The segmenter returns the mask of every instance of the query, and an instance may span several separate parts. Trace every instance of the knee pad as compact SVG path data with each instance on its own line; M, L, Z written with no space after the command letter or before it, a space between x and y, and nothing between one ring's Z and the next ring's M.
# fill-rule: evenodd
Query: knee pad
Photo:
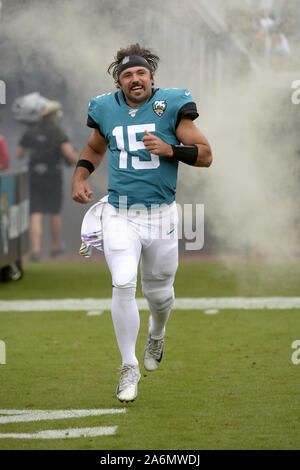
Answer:
M151 281L151 283L144 281L143 286L143 293L149 303L158 311L165 311L172 308L175 298L174 293L174 289L172 283L163 281L159 281Z
M125 288L113 287L113 299L118 299L122 301L129 301L133 299L135 299L135 294L136 290L135 287L129 287Z
M112 276L112 282L113 286L119 288L123 288L136 287L137 279L137 272L135 263L129 262L122 262L124 263L117 264L114 270Z
M112 283L113 287L120 288L120 289L125 288L136 287L136 282L137 284L136 278L135 276L123 270L120 270L114 275L112 279Z

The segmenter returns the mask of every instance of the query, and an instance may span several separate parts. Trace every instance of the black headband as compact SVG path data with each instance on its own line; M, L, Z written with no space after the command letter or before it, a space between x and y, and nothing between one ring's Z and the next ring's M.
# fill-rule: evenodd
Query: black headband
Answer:
M140 56L136 55L131 55L129 56L125 56L122 60L118 65L118 77L120 76L121 72L128 68L137 66L141 66L147 68L152 73L152 69L150 65L147 60Z

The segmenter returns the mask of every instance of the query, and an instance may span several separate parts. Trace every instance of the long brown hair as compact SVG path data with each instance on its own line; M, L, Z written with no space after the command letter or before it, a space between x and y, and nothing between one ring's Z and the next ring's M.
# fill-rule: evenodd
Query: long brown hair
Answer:
M113 78L118 89L119 88L118 73L118 66L124 57L131 55L137 55L142 57L147 60L147 61L151 67L152 71L152 77L157 68L160 58L150 50L142 47L137 43L131 45L126 48L123 48L119 50L114 58L115 60L108 66L107 72L112 75Z

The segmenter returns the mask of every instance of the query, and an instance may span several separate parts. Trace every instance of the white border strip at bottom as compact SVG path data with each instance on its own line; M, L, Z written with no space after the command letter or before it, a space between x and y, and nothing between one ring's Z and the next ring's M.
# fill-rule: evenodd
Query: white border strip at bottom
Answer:
M194 309L201 310L213 308L218 309L285 309L300 309L300 297L228 297L206 298L176 298L173 309L182 310L189 310ZM85 298L81 299L57 299L35 300L6 300L0 301L0 312L19 311L91 311L97 311L110 310L111 306L111 298ZM148 304L145 298L136 298L139 310L148 310Z

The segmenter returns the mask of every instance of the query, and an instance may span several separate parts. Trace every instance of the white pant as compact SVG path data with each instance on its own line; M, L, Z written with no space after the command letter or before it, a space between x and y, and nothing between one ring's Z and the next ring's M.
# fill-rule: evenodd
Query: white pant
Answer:
M113 286L121 288L130 287L136 287L138 266L141 259L141 269L143 289L147 290L147 284L155 280L169 280L172 285L178 265L178 249L177 228L178 218L176 204L173 204L149 211L143 211L130 214L126 211L119 216L118 209L107 203L103 212L103 232L104 254L111 273Z
M173 284L178 264L178 250L177 227L178 219L176 203L159 208L150 211L145 210L138 213L134 213L127 211L119 211L109 203L105 205L102 217L104 254L112 276L113 291L112 304L112 317L119 348L122 356L122 363L137 364L138 360L135 355L135 346L140 323L139 314L135 298L135 294L139 262L141 261L141 274L143 294L147 299L151 315L149 326L149 330L153 338L158 338L164 335L166 325L174 300L174 293Z

